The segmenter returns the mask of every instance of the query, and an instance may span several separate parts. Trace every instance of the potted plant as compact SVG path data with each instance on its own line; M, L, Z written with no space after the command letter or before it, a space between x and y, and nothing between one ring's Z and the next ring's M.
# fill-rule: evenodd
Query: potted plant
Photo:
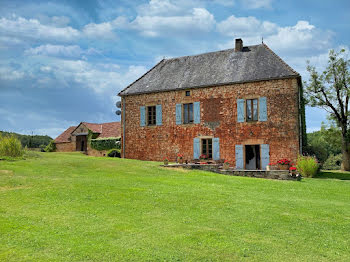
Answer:
M296 175L297 171L297 168L292 166L292 167L289 168L289 170L291 175Z
M179 164L183 164L183 156L180 152L177 156L177 161Z
M206 156L207 155L203 154L201 155L200 156L200 164L206 164L208 163L204 160L206 160Z
M290 161L287 159L282 159L277 162L278 164L278 168L281 170L289 170L290 165Z
M267 167L267 171L274 170L276 170L277 164L278 163L271 163L273 162L269 163Z
M226 170L228 170L230 165L229 161L227 160L225 160L223 165L223 169Z
M166 156L164 159L164 165L168 165L169 164L169 160Z

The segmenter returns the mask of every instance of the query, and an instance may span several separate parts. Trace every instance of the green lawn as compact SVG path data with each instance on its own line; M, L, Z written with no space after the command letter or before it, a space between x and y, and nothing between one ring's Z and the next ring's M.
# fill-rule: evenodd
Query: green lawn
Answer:
M175 170L158 167L160 163L106 158L96 158L78 154L41 153L41 158L16 161L0 161L0 170L10 170L15 172L0 171L0 261L138 261L142 260L163 261L242 261L350 261L350 181L324 173L320 175L322 179L304 179L300 182L225 176L208 172ZM342 178L350 177L350 174L343 174Z

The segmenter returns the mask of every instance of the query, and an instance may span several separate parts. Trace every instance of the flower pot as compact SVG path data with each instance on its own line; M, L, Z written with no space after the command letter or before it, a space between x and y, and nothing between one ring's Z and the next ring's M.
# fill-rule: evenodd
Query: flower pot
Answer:
M177 161L179 164L183 164L183 158L182 157L178 157L177 160Z
M223 169L226 170L230 169L229 168L229 163L224 163L223 165Z
M164 160L164 165L168 165L169 161L168 160Z
M278 164L278 169L281 170L289 170L289 165L286 165Z

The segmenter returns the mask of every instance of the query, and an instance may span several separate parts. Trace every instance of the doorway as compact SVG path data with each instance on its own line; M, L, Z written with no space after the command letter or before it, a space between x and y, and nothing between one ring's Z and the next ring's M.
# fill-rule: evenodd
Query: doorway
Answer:
M260 170L260 161L261 163L260 156L260 145L245 145L245 169L250 170Z
M85 135L78 135L80 136L76 136L76 151L81 151L86 152L87 150L87 136Z

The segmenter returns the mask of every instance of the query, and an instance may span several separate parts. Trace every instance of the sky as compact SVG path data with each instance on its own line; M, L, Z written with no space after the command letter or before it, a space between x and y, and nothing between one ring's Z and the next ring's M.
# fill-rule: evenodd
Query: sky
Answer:
M306 67L307 60L320 71L326 66L329 49L349 49L350 31L350 0L287 0L283 1L271 0L152 0L148 1L112 0L101 1L93 0L30 1L0 0L0 130L29 134L49 135L54 138L70 126L76 125L83 121L97 123L119 121L116 111L115 102L121 99L116 94L138 78L162 59L233 48L235 38L242 38L244 45L256 45L263 41L286 62L301 75L304 82L309 79ZM306 107L306 120L308 132L319 130L321 121L326 121L326 112L320 109Z

